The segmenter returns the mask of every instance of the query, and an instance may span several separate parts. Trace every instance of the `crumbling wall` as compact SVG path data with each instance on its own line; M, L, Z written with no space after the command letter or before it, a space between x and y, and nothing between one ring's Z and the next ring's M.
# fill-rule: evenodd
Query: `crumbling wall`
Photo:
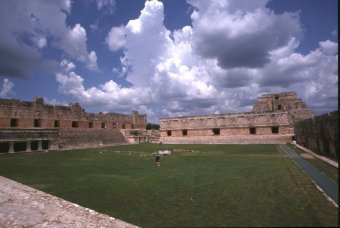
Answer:
M334 111L317 117L299 121L294 123L294 129L296 141L300 144L316 153L327 156L333 157L339 159L338 144L338 112Z
M311 112L302 100L303 99L299 98L295 92L282 92L284 93L265 94L259 97L257 103L253 107L252 112L268 112L283 111L287 111L292 117L293 121L297 121L303 119L313 118L315 114Z

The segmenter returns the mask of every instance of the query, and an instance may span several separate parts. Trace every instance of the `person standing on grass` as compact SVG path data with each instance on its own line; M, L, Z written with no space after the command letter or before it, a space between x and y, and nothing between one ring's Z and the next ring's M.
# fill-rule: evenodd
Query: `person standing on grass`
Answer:
M297 141L293 140L294 150L296 147L296 142Z
M156 154L155 162L156 160L156 164L159 168L160 164L160 156L158 152Z

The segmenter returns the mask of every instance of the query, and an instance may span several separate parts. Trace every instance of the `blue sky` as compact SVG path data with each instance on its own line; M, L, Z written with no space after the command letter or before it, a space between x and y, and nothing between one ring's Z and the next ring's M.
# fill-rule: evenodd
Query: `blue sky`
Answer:
M34 0L30 1L10 0L2 0L0 6L0 98L14 98L28 101L37 96L44 97L46 103L66 105L71 102L79 102L87 112L114 112L129 113L134 110L147 114L149 122L158 122L159 117L250 111L258 96L265 93L295 91L317 115L338 109L338 43L337 0L219 0L204 1L194 0L165 0L161 1L123 0L66 0L54 1Z

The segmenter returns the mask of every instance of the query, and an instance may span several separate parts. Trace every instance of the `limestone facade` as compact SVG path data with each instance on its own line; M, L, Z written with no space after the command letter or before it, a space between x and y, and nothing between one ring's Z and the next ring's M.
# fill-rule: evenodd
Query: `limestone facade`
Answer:
M160 118L160 133L162 142L167 143L259 143L283 143L291 141L294 136L294 132L293 123L298 120L314 117L314 114L309 110L301 99L297 97L296 93L290 92L285 93L267 94L259 97L258 101L254 106L252 112L235 113L212 115L190 116L167 118Z
M146 115L139 115L137 111L133 111L131 115L115 113L102 113L98 114L88 113L77 103L72 103L68 106L52 105L44 104L43 98L34 98L32 102L28 102L11 99L0 99L0 128L12 128L25 129L32 128L36 129L47 128L59 129L68 128L80 128L85 129L90 128L133 129L146 129Z
M137 111L133 111L132 114L106 113L93 114L85 112L83 108L77 103L72 103L68 106L54 105L47 105L42 98L34 98L32 102L23 101L11 99L0 99L0 153L27 151L36 151L72 148L95 146L106 144L128 143L120 131L122 129L146 129L147 120L145 115L139 115Z

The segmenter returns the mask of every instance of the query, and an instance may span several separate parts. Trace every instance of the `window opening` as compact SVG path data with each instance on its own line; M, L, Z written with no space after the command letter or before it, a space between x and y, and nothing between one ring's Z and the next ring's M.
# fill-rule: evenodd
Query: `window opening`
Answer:
M41 127L41 120L39 119L34 119L34 127Z
M212 129L214 135L220 135L220 129L219 128L216 128Z
M12 127L18 127L18 119L13 118L12 120L11 118L10 125Z

